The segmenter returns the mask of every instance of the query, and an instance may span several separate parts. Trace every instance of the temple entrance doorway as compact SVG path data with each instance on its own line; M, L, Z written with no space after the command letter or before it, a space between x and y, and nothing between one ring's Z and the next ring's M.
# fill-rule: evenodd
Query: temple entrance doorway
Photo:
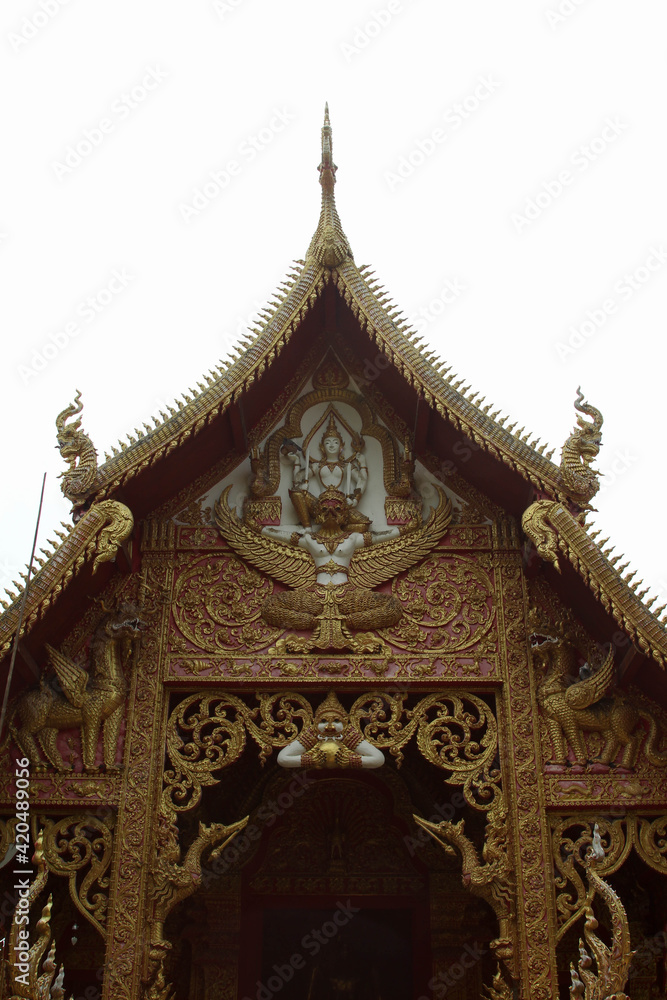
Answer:
M427 938L417 900L381 897L350 897L343 899L320 897L320 901L304 898L300 908L294 900L267 900L261 915L261 974L242 995L249 998L282 996L291 1000L308 1000L315 997L342 1000L358 997L362 1000L400 1000L414 995L415 972L421 963L413 953Z
M413 813L435 821L441 816L465 819L466 831L481 844L485 817L468 808L454 789L410 747L399 769L391 762L376 771L260 769L254 756L246 754L225 772L218 788L209 792L207 811L190 815L191 837L198 822L229 821L228 816L249 815L248 825L212 864L203 864L201 888L169 920L165 932L174 945L169 967L180 1000L374 1000L478 1000L484 983L490 982L496 967L491 944L499 929L491 909L463 885L460 855L448 852L414 822Z
M317 772L292 776L285 791L264 798L264 816L272 804L283 813L266 829L253 858L244 868L241 883L241 939L244 943L238 996L264 1000L278 996L291 1000L316 998L375 1000L397 1000L420 995L415 989L430 966L429 870L409 847L409 816L403 815L410 808L401 782L365 773L344 774Z

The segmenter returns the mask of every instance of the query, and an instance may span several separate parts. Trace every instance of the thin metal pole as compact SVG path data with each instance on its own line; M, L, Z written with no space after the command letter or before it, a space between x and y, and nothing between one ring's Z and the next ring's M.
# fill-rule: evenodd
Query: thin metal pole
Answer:
M12 652L9 669L0 716L0 734L3 729L12 677L19 644L20 634L32 571L45 490L46 471L43 478L41 493L34 537L27 577L20 606L19 615Z

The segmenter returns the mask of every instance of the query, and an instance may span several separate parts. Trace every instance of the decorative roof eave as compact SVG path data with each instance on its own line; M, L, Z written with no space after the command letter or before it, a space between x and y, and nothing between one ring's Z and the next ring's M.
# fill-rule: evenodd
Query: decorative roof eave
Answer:
M21 620L22 591L0 618L0 658L8 652L14 639L18 625L21 619L20 636L26 635L52 605L73 579L93 559L92 572L96 572L101 563L113 560L119 548L132 532L134 522L132 514L126 506L114 500L107 500L93 505L80 519L38 572L31 579Z
M387 311L388 296L383 303L378 297L379 286L371 288L364 273L350 260L345 260L332 272L333 280L355 316L371 338L407 380L424 398L428 404L480 447L526 479L536 489L566 503L585 506L590 498L571 490L563 483L561 469L529 444L529 435L522 439L504 428L472 401L477 394L467 398L436 370L431 361L414 344L415 334L408 330L404 332Z
M653 658L664 670L667 666L667 631L662 621L648 609L636 592L640 582L630 586L627 578L623 578L591 536L564 505L557 501L541 500L534 503L523 513L522 524L524 531L535 546L539 555L560 571L559 552L566 557L604 608L609 613L642 653Z
M279 355L304 317L317 300L324 286L323 268L313 263L306 263L300 269L291 286L264 324L243 351L237 351L239 357L219 377L209 380L209 386L187 402L177 413L132 443L121 452L99 467L95 486L89 495L97 501L109 496L135 476L170 453L188 439L196 435L216 417L224 412L262 373Z

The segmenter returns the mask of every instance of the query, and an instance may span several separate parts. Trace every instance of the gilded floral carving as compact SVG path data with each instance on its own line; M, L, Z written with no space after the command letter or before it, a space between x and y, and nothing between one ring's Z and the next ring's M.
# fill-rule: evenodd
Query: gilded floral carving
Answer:
M273 583L259 572L232 555L216 556L210 555L196 561L178 577L174 591L173 612L175 624L183 635L196 649L210 652L229 651L241 649L252 650L268 646L280 634L279 630L267 626L261 617L262 602L273 593Z
M474 646L489 651L496 646L489 635L494 621L493 586L488 574L477 561L460 556L451 556L438 552L429 556L419 564L394 580L392 584L392 593L402 603L404 610L403 618L396 627L384 631L389 641L400 647L411 649L421 645L432 651L453 652Z
M70 896L77 909L96 929L105 938L106 932L109 879L108 872L113 844L113 814L108 814L107 822L95 815L71 816L55 821L48 819L44 821L43 838L44 857L49 871L68 879Z

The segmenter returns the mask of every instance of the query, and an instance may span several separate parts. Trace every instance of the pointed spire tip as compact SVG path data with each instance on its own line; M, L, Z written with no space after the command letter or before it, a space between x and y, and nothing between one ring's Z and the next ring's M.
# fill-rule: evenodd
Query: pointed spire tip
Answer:
M333 161L332 150L332 131L329 118L328 101L325 105L324 123L321 132L321 161L318 167L322 192L322 205L319 223L306 256L306 260L314 260L326 267L335 267L347 258L352 258L352 252L342 227L335 204L334 191L337 167Z

